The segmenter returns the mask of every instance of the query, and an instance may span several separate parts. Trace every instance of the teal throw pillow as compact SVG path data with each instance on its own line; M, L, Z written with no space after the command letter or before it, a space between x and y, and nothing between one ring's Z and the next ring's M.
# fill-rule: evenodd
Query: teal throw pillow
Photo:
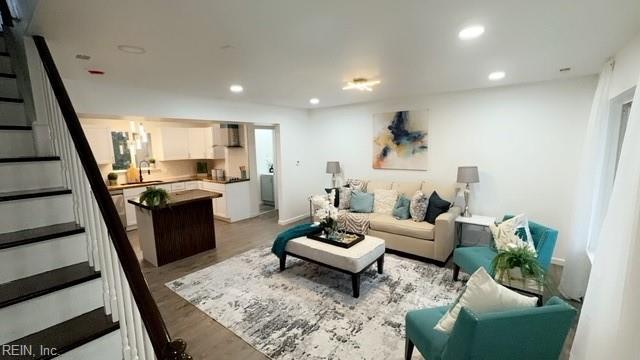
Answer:
M358 191L353 191L351 195L351 206L350 208L351 212L362 213L372 213L374 204L374 193L369 193Z
M392 215L397 219L405 220L410 218L410 206L411 200L402 194L398 199L394 207Z

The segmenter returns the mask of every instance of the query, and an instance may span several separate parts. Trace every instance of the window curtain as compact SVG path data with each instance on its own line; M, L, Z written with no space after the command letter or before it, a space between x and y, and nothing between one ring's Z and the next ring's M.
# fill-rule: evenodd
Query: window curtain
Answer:
M570 247L565 258L565 263L559 289L563 296L574 299L581 299L585 294L591 265L587 251L588 245L594 237L598 235L608 198L607 194L607 177L614 178L604 170L608 152L607 146L610 123L609 119L610 111L609 87L613 71L613 61L609 61L604 67L600 74L589 118L581 162L579 179L576 188L576 202L575 211L572 223L573 236L570 240Z
M608 208L601 227L599 245L596 250L583 306L570 358L579 360L604 359L640 359L640 158L640 80L639 78L624 140Z

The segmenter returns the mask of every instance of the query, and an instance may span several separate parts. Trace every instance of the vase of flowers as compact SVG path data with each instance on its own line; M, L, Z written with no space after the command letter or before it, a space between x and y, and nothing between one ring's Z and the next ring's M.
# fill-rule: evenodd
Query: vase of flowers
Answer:
M535 280L539 285L544 282L545 271L538 261L536 252L532 249L530 245L525 243L520 245L514 244L507 245L505 249L500 250L493 260L491 265L497 279L506 282L513 280L518 280L523 281L529 279Z
M312 203L315 210L314 214L318 221L318 224L327 238L330 239L334 238L339 233L338 216L338 210L334 205L335 193L333 190L331 193L325 196L321 195L317 195L312 198Z

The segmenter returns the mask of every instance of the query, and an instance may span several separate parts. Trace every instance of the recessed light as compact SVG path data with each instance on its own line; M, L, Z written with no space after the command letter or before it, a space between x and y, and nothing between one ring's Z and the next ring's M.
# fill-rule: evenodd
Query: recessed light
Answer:
M233 84L235 85L231 85L229 89L230 89L231 92L236 93L242 93L243 91L243 87L241 85Z
M468 40L476 38L480 36L485 32L485 28L483 26L479 25L472 25L474 26L469 26L461 30L458 35L460 39L464 40Z
M121 51L128 53L135 54L143 54L147 51L143 48L138 46L128 45L118 45L117 48Z
M317 98L312 98L309 100L310 104L315 105L319 104L320 100Z
M564 67L566 68L562 68L558 71L562 72L566 72L571 71L571 67Z
M502 71L495 71L497 72L493 72L488 75L488 79L494 81L500 80L506 77L506 73Z

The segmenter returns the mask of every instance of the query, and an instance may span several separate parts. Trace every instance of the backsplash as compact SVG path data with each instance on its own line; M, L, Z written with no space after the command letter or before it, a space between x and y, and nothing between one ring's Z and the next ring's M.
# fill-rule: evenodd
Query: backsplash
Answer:
M152 169L149 175L147 171L143 171L143 177L145 181L152 180L169 179L183 177L188 177L196 175L196 163L200 161L207 161L209 173L217 166L219 168L224 168L224 161L208 160L176 160L174 161L156 161L156 169ZM108 173L113 172L111 164L99 165L102 177L106 181ZM118 172L118 183L123 184L127 182L126 176L126 172Z

